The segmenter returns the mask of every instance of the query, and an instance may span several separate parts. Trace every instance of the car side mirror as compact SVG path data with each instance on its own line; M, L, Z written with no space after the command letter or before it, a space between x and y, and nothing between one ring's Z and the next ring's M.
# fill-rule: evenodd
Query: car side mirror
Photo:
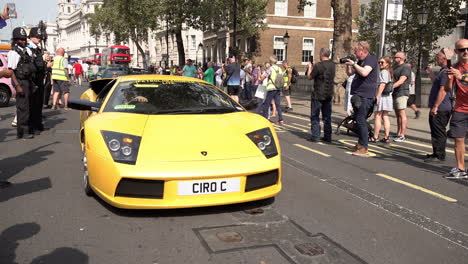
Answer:
M76 110L85 111L89 111L98 112L100 109L102 105L102 103L98 102L93 102L88 100L82 99L70 99L68 103L68 107L69 107Z

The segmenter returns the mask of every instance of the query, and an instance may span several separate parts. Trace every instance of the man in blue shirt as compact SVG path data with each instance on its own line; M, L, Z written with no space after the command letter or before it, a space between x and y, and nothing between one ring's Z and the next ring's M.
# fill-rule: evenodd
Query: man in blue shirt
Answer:
M447 68L447 59L445 55L444 49L443 49L437 53L436 60L441 69L435 77L432 69L428 68L427 70L431 79L433 82L429 97L429 108L431 109L429 117L429 122L431 133L431 138L433 149L433 153L428 155L424 161L430 163L437 163L445 160L446 152L446 145L447 137L446 128L451 117L452 108L451 101L451 93L447 93L445 90L445 85L447 81L447 76L446 72Z
M186 65L184 65L183 69L178 73L182 74L182 76L190 77L194 78L197 71L196 67L193 65L193 61L190 59L188 59Z
M356 44L354 50L355 54L358 60L357 62L349 59L346 63L348 76L355 74L351 87L351 100L355 115L356 121L359 127L359 137L358 144L353 149L353 155L360 156L368 156L368 145L369 133L366 119L369 112L373 105L376 92L378 77L378 66L377 57L369 54L370 47L367 41L361 41Z

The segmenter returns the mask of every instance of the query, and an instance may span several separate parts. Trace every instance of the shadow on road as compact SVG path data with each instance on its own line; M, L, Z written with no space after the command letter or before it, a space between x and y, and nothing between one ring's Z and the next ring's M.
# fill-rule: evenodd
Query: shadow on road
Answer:
M38 234L41 228L37 223L25 223L21 224L17 224L4 230L0 235L0 260L2 264L16 264L15 260L16 258L16 251L19 245L19 241L33 237ZM73 248L65 247L54 249L51 253L37 257L32 260L31 264L61 264L65 263L70 264L85 264L89 263L89 257L81 251Z
M51 145L59 143L55 142L39 147L14 157L11 157L0 160L0 181L6 181L25 169L25 168L33 166L47 159L47 156L55 152L52 151L39 151L42 149ZM42 178L26 182L13 184L8 188L0 190L0 202L6 201L12 198L35 192L50 188L51 188L51 182L49 177L42 177Z
M9 136L14 136L17 134L15 133L16 129L14 128L1 128L0 131L0 142L5 142L5 139Z

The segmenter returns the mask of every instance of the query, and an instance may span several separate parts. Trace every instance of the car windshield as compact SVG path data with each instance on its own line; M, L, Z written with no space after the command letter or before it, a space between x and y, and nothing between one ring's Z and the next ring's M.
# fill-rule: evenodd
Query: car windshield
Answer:
M129 49L113 48L112 47L111 53L118 54L130 54L130 53Z
M121 68L109 68L104 70L101 77L104 78L114 78L119 76L128 75L129 73L129 71Z
M143 80L141 81L128 81L119 83L114 91L105 107L104 112L119 112L149 114L220 114L241 111L245 110L237 104L227 95L215 88L207 84L195 82L176 81L166 80Z

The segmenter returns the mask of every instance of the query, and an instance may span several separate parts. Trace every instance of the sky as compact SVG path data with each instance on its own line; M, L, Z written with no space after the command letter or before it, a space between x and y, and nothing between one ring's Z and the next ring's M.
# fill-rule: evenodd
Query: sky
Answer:
M11 39L11 33L14 28L18 26L27 25L37 25L40 20L50 21L55 23L55 19L57 15L58 7L58 0L0 0L1 11L6 3L15 3L17 12L18 18L14 19L9 19L7 22L7 26L0 30L0 40L7 40Z

